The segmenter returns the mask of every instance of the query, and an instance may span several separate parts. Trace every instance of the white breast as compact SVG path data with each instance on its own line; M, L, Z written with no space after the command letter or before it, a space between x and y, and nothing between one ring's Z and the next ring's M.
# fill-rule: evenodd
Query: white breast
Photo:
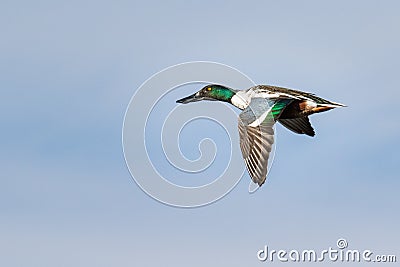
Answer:
M232 98L231 100L232 104L242 110L246 108L249 105L250 101L250 97L245 93L247 92L242 91L238 91Z

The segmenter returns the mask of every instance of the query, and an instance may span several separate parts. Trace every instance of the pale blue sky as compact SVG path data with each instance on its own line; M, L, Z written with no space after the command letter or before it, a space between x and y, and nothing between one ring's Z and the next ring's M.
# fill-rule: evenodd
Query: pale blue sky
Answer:
M0 266L7 266L256 266L267 264L258 262L255 253L265 245L278 249L322 249L335 245L337 238L346 237L351 248L370 249L382 254L398 253L400 236L398 155L400 126L398 116L400 53L400 5L395 1L336 1L329 3L318 1L270 1L222 4L211 1L162 3L158 2L135 3L129 1L3 1L0 5L0 121L1 125L0 234ZM217 61L239 69L258 83L279 85L313 92L325 98L350 106L311 117L316 132L316 138L295 135L278 126L277 154L268 181L258 193L248 195L248 174L229 195L215 204L197 209L170 208L151 199L133 182L125 165L121 144L121 131L124 112L134 91L150 76L168 66L192 60Z

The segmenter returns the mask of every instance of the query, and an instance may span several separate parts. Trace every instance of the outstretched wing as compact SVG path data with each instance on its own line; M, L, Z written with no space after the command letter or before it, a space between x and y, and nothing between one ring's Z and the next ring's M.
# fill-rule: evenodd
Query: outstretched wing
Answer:
M308 117L306 116L304 117L289 119L279 119L278 121L284 126L290 130L296 133L301 134L305 134L309 136L314 136L315 134L313 127L312 127Z
M274 141L274 131L273 127L275 123L275 118L278 113L282 112L285 106L283 105L279 107L279 112L275 102L262 98L253 98L248 106L239 116L239 121L238 125L240 138L240 146L247 169L251 177L252 181L260 186L265 182L267 174L268 162L269 157Z
M276 86L264 85L258 85L254 87L253 86L253 90L259 93L265 92L274 93L275 93L277 98L290 98L294 99L311 100L313 101L320 106L330 107L334 108L335 107L344 107L345 105L327 100L317 96L315 94L281 87Z

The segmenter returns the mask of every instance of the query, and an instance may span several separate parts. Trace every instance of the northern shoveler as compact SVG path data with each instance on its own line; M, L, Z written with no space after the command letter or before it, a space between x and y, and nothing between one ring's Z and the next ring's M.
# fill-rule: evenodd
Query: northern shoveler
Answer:
M329 101L312 94L296 90L279 87L266 85L258 85L245 90L236 90L220 85L212 84L204 87L199 91L194 94L176 101L178 103L186 104L192 102L204 100L216 100L230 103L243 111L239 115L239 121L238 126L240 138L240 146L247 169L251 177L252 181L260 186L265 182L267 174L267 167L269 156L274 139L274 131L273 127L276 121L280 122L283 126L296 133L310 136L314 136L315 132L310 123L308 116L312 114L326 111L338 107L344 107L345 105Z

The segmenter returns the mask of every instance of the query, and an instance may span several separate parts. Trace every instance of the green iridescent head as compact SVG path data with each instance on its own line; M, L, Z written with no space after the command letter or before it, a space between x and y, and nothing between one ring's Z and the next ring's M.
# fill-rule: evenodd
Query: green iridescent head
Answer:
M199 101L204 100L215 100L227 102L230 102L232 97L235 95L236 91L230 88L221 85L211 84L213 85L208 85L202 88L201 90L194 94L176 101L178 103L186 104L187 103Z

